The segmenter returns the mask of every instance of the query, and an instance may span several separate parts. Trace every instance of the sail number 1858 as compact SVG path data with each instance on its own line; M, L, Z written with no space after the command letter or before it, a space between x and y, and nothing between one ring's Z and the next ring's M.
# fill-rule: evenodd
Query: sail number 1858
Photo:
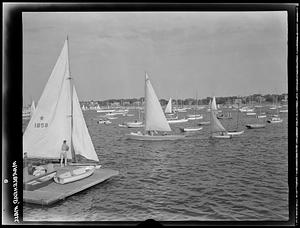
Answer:
M36 128L44 128L48 127L48 123L35 123L34 126Z

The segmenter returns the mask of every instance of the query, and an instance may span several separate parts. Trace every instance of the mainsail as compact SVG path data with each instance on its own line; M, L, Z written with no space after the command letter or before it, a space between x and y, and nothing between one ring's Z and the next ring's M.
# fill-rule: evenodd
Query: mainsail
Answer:
M167 121L162 109L161 105L157 97L149 79L147 73L145 75L145 130L147 131L151 130L158 131L171 131L171 129L168 122Z
M226 132L226 129L222 126L221 122L217 119L216 114L217 111L216 100L214 96L213 99L211 103L211 131L214 132Z
M167 105L165 109L165 113L172 113L172 98L170 98Z
M93 149L91 153L92 144L81 111L78 111L79 104L76 92L72 86L71 88L68 54L68 40L66 40L62 50L54 67L42 94L35 111L23 135L23 151L28 153L28 157L37 158L43 158L56 159L60 157L61 147L63 140L67 140L67 142L70 146L72 136L73 146L75 150L75 154L80 154L86 158L98 161L98 157ZM67 156L70 160L72 156L69 150Z
M211 103L211 110L213 111L217 111L217 108L216 99L214 95L212 102Z

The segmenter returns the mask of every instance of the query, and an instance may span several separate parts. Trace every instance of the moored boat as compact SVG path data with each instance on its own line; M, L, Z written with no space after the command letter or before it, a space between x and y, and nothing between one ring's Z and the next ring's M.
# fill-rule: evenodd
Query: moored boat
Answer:
M188 119L182 118L184 119L168 119L167 121L169 124L180 123L188 122Z
M184 135L170 135L166 133L172 131L166 118L159 101L156 95L149 78L146 72L145 75L145 103L144 101L145 109L144 107L145 113L145 118L144 131L143 133L139 132L136 133L132 132L129 134L127 134L127 139L139 140L144 141L155 141L172 140L176 140L181 139L185 137ZM163 132L160 134L157 132Z
M203 129L203 127L200 127L196 128L181 128L179 129L183 132L192 132L199 131Z
M227 131L221 123L217 118L216 114L217 112L216 98L214 96L211 103L210 119L211 119L210 123L211 129L211 138L222 139L228 139L232 138L232 135L229 135L227 132Z
M240 135L244 133L244 130L240 131L227 131L228 135L233 135L231 136Z
M143 122L139 121L135 121L137 122L127 122L126 124L128 128L140 128L144 126Z
M210 125L210 121L202 121L198 123L199 126L206 125Z
M254 129L265 128L266 126L266 124L259 123L255 123L253 124L248 124L245 126L249 129Z
M279 117L272 117L266 121L269 123L282 123L283 121L284 120Z

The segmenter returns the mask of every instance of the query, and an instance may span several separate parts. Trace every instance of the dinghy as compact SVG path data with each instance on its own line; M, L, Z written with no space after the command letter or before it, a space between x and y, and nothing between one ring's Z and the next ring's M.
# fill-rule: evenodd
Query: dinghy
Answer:
M95 169L95 167L93 166L87 166L85 167L81 167L71 170L64 172L61 174L56 174L54 177L54 181L59 184L65 184L80 180L86 178L90 176L94 173Z
M232 135L229 135L228 133L221 123L217 118L216 115L217 115L217 111L216 100L214 96L213 99L211 103L211 109L210 113L211 121L210 119L211 133L211 138L222 139L228 139L232 138Z
M67 153L67 159L71 160L76 164L79 157L95 162L95 165L98 165L99 161L88 130L83 115L70 71L69 65L68 46L68 38L65 43L44 89L34 113L28 124L23 136L23 153L27 152L28 158L36 158L46 160L60 159L60 152L63 141L66 140L70 149Z
M127 138L130 139L146 141L153 141L172 140L176 140L186 137L183 135L169 135L165 133L172 131L162 109L162 108L153 88L147 73L145 73L145 103L144 101L145 109L144 107L145 112L145 116L144 133L139 132L135 133L131 133L127 135ZM162 135L159 135L158 132L164 132Z
M46 186L53 182L53 178L56 174L56 171L52 171L52 172L47 173L43 175L39 176L24 183L23 184L23 189L29 191L33 191L35 190Z

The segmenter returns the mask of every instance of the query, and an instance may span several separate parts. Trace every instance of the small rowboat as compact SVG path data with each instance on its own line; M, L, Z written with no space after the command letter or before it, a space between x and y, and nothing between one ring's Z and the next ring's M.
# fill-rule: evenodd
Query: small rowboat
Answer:
M86 178L90 176L94 173L95 169L95 166L85 166L87 167L82 167L72 170L65 172L59 175L54 176L54 181L59 184L65 184L76 181Z
M29 191L33 191L37 189L41 188L48 185L52 182L53 182L53 178L56 174L56 171L52 171L54 172L47 173L43 175L37 177L28 181L25 183L23 183L23 189Z

